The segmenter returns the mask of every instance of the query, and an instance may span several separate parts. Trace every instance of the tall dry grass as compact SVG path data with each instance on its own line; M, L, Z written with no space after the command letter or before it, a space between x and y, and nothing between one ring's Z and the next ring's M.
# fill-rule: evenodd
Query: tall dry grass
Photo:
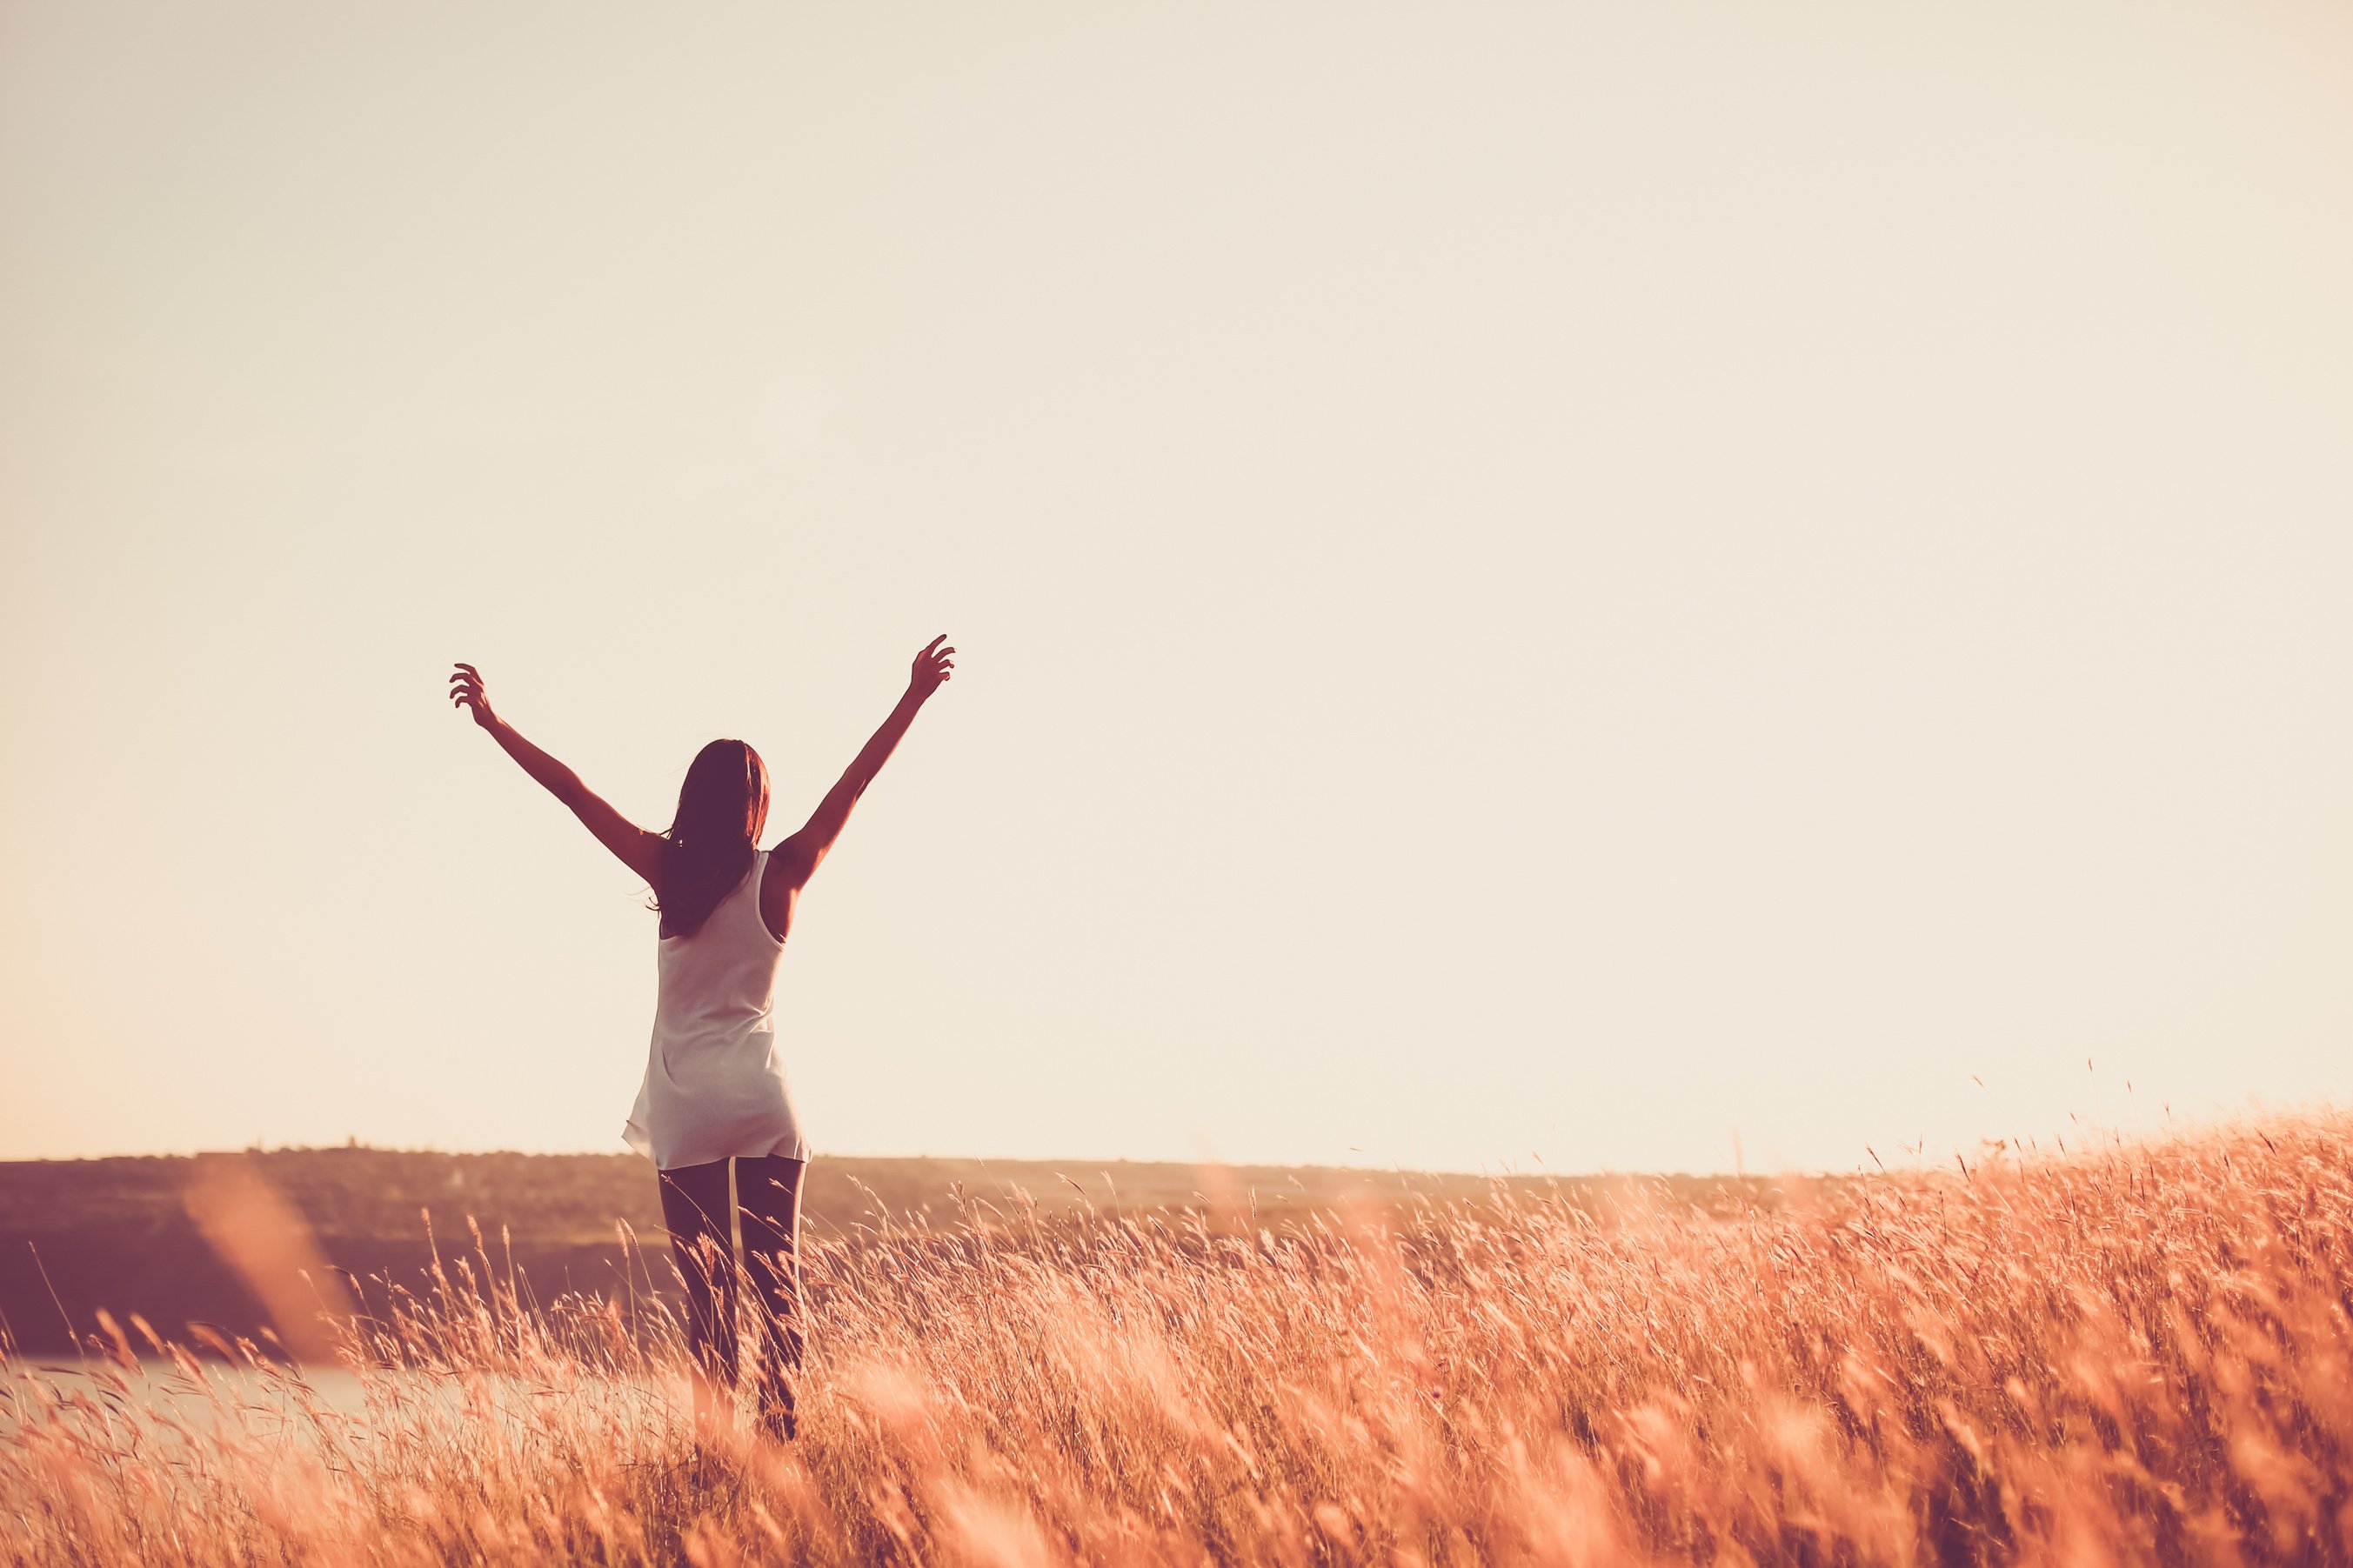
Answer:
M595 1301L530 1310L480 1252L422 1299L374 1296L350 1342L365 1408L340 1413L286 1371L227 1372L178 1352L179 1403L123 1368L77 1392L22 1363L10 1367L0 1441L0 1531L19 1561L111 1563L587 1561L1027 1563L2324 1562L2353 1559L2353 1394L2348 1378L2353 1120L2331 1114L1926 1178L1883 1178L1715 1218L1638 1187L1600 1210L1529 1199L1329 1216L1251 1235L1176 1215L1050 1221L974 1204L954 1226L899 1226L810 1248L816 1335L797 1446L693 1445L674 1334L640 1343Z

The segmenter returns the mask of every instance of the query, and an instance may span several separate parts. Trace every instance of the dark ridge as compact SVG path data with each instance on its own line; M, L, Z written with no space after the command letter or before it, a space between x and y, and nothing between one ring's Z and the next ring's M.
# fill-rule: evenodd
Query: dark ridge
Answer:
M666 1250L650 1164L635 1154L446 1153L342 1147L198 1155L0 1163L0 1316L19 1352L69 1353L104 1307L125 1323L137 1312L167 1338L182 1338L193 1320L250 1334L261 1315L246 1286L212 1253L190 1219L182 1196L205 1161L245 1160L303 1214L327 1262L364 1280L380 1276L413 1288L433 1258L426 1217L445 1262L472 1252L469 1218L479 1224L491 1265L503 1276L511 1260L543 1302L568 1291L626 1296L624 1226L643 1245L635 1277L667 1287ZM958 1222L956 1188L1004 1215L1018 1215L1027 1196L1046 1215L1169 1208L1202 1210L1216 1226L1282 1226L1314 1211L1369 1202L1408 1219L1418 1204L1493 1202L1501 1190L1590 1205L1631 1187L1720 1212L1780 1199L1777 1184L1717 1177L1608 1178L1488 1177L1322 1167L1203 1167L1177 1163L1001 1161L822 1157L812 1163L807 1198L810 1227L855 1241L876 1220L876 1205L944 1227Z

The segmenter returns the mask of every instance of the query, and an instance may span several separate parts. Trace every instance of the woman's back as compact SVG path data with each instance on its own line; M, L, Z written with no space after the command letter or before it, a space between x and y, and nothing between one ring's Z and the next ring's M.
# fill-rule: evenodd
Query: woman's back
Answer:
M770 852L755 852L741 882L720 900L697 931L658 938L657 1031L681 1040L771 1029L774 984L784 944L768 930L759 906Z
M696 932L658 939L658 997L647 1074L623 1137L663 1169L755 1155L807 1158L776 1046L773 988L785 944L769 930L761 914L761 893L769 855L758 852L740 884L722 898Z

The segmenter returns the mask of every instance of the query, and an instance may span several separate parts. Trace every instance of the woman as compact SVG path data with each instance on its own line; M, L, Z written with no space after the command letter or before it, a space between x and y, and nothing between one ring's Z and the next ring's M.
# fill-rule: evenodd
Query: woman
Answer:
M794 1385L803 1349L797 1249L800 1198L808 1152L794 1111L774 1034L773 984L800 892L839 836L853 805L905 734L923 702L952 676L954 649L937 637L914 658L907 691L801 829L763 852L756 848L769 805L768 775L757 752L740 740L713 740L689 766L671 827L660 835L638 828L494 713L479 670L460 663L450 679L451 697L534 779L570 808L597 839L652 888L659 910L658 997L648 1069L623 1137L656 1163L666 1225L689 1299L688 1328L699 1421L720 1419L737 1374L737 1279L749 1272L767 1325L758 1385L762 1426L781 1439L795 1433ZM744 1257L739 1265L731 1238L730 1214L740 1214Z

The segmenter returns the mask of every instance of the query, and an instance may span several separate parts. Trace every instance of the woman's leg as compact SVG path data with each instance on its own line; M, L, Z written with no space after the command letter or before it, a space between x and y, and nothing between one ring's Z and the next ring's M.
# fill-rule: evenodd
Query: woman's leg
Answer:
M795 1387L806 1344L798 1263L798 1230L805 1162L777 1157L740 1158L736 1163L737 1200L741 1207L745 1265L759 1300L765 1331L758 1384L762 1421L774 1436L789 1438L796 1433Z
M659 1175L663 1216L672 1242L674 1262L686 1290L688 1342L694 1367L694 1402L697 1416L707 1421L723 1411L737 1374L736 1275L732 1236L728 1161L664 1170Z

